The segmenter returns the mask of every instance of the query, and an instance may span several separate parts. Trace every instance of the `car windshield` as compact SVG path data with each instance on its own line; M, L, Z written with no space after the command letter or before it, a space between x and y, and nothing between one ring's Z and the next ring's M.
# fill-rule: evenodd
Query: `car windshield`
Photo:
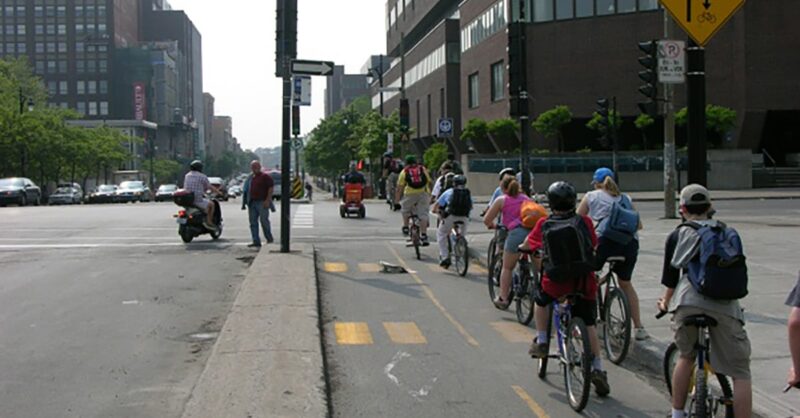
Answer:
M23 187L24 183L22 179L0 179L0 187Z
M115 186L105 185L101 185L103 186L99 186L97 190L100 192L110 192L115 190Z
M159 187L159 191L173 191L177 190L177 186L173 185L163 185Z
M60 187L56 189L56 194L68 194L73 193L74 189L70 187Z
M120 186L121 189L143 189L144 187L142 182L140 181L127 181L121 183Z

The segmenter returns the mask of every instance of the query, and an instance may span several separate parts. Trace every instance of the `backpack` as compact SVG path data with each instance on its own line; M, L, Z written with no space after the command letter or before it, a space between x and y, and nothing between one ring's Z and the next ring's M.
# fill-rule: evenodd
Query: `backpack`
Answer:
M533 229L541 218L547 218L547 211L543 206L533 201L524 201L520 207L520 221L522 226L527 229Z
M686 270L689 281L699 293L712 299L729 300L741 299L748 294L748 276L745 256L743 250L741 239L737 231L720 222L717 226L707 226L692 222L687 222L680 225L690 227L696 231L700 239L699 255L689 262Z
M640 214L634 210L631 202L627 196L622 195L621 199L613 203L609 215L603 220L604 226L600 235L622 245L628 244L634 237L637 231L640 220Z
M393 173L399 173L400 171L398 160L394 159L392 159L389 163L388 172Z
M465 188L454 188L452 194L450 202L447 206L447 210L448 214L456 216L468 216L472 208L472 200L470 190Z
M583 218L574 214L566 217L552 216L545 221L542 226L544 255L543 266L545 272L553 282L564 282L583 278L595 270L595 251L591 241L591 234Z
M405 168L406 174L406 181L409 187L416 189L420 189L424 187L428 184L428 180L427 176L424 171L420 165L410 166Z

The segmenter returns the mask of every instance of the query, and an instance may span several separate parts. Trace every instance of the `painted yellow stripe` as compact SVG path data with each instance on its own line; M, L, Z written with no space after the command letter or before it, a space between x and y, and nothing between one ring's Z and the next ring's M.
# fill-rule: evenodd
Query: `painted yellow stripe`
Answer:
M374 343L367 323L363 322L351 322L347 323L343 322L337 322L335 325L336 342L341 345L370 345Z
M412 270L392 246L387 243L386 245L390 252L395 256L399 263L401 265L407 270L411 276L420 287L428 298L465 339L466 339L467 343L475 347L479 346L478 341L468 333L466 329L448 312L435 296L427 284L423 282L417 274L411 272Z
M512 388L517 394L528 406L531 411L539 418L549 418L549 415L543 410L539 404L534 401L522 387L514 385Z
M470 267L470 270L475 273L480 274L488 274L488 270L480 265L476 263L472 263Z
M375 273L380 272L381 268L382 267L378 264L374 263L359 263L358 266L359 270L364 273Z
M329 273L342 273L347 272L348 268L347 263L333 262L325 262L323 266L324 270Z
M499 322L493 322L489 324L507 341L513 343L530 343L534 336L532 331L527 327L519 323L506 321L501 321Z
M436 273L440 273L447 272L447 270L436 264L427 264L428 267L430 271Z
M425 344L428 342L414 322L384 322L383 325L389 335L390 339L395 343L400 344Z

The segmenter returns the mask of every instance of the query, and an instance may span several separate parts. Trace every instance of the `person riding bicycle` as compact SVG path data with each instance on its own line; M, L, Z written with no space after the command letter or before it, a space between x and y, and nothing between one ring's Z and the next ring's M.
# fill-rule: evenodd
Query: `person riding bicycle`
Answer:
M499 197L503 195L503 191L502 186L503 180L507 177L515 177L515 170L512 168L505 168L499 172L499 182L498 186L493 193L487 205L481 213L480 215L481 217L485 216L486 212L490 209L495 200Z
M384 153L383 172L383 176L385 180L386 199L388 204L392 205L392 209L395 210L397 205L395 198L396 187L399 174L402 170L403 166L399 159L393 158L393 154L389 152Z
M494 302L497 309L506 310L511 303L510 294L513 272L519 258L519 250L518 246L524 242L530 231L522 224L521 209L523 203L531 200L521 191L521 187L514 177L508 176L502 181L502 188L504 195L496 199L484 217L484 224L490 229L497 229L495 221L502 214L500 221L507 231L502 259L502 267L500 281L500 293L496 298Z
M448 164L451 168L452 172L457 175L463 175L464 173L460 163L456 160L455 155L454 153L448 153L447 155L447 159L444 164Z
M434 204L436 202L443 192L452 187L452 179L455 174L453 171L452 167L448 162L444 162L440 167L440 175L435 182L432 189L431 194L431 204Z
M439 214L442 221L437 231L437 240L439 247L440 262L439 265L444 268L448 268L451 263L450 255L448 252L448 238L451 230L456 222L462 222L461 232L465 237L467 230L467 226L469 222L469 215L473 207L473 203L470 191L466 186L467 178L462 175L454 175L452 181L453 187L443 192L442 194L434 205L433 212Z
M404 235L408 235L409 231L409 220L412 214L416 215L420 222L420 237L423 246L429 245L427 233L428 224L430 175L425 167L417 162L415 155L408 155L406 158L406 166L399 175L395 196L397 201L401 201L402 215L402 231Z
M219 196L220 192L219 189L210 183L208 177L202 172L203 168L203 163L199 160L195 160L190 163L190 171L185 175L184 182L184 189L193 192L194 196L194 206L201 210L207 214L204 225L208 230L215 231L218 229L214 222L215 206L213 202L205 198L205 194L209 189Z
M526 245L533 252L544 251L543 256L534 257L535 266L542 271L540 290L536 293L534 314L537 332L529 350L529 356L536 358L543 358L549 355L548 351L547 334L548 308L553 302L568 294L579 293L580 297L575 299L571 307L573 317L581 318L586 325L592 353L591 380L598 396L606 396L611 392L600 354L600 346L596 329L596 297L598 284L594 272L594 250L598 244L592 221L588 216L576 214L576 205L577 195L574 187L567 182L559 181L550 185L546 192L551 211L551 216L539 220L527 240Z
M789 315L787 323L789 344L792 366L789 368L787 380L788 387L800 387L800 277L798 277L798 281L787 298L786 305L792 308Z
M621 256L625 257L625 261L614 265L614 272L619 280L619 285L629 301L631 309L631 315L635 329L635 339L640 341L650 338L641 321L638 295L631 282L633 272L637 261L639 249L639 238L637 233L612 233L609 225L612 218L612 212L619 209L614 205L630 210L635 210L629 195L622 193L614 179L614 174L611 169L603 167L596 170L591 183L595 190L586 193L578 206L577 213L581 215L587 215L596 222L599 239L597 251L597 265L600 270L609 257ZM640 220L637 229L643 228Z
M700 293L691 282L689 267L700 260L701 239L697 229L705 226L713 228L724 228L724 224L710 218L713 209L710 194L706 188L697 184L690 184L680 192L680 211L686 222L682 224L669 235L665 247L664 265L661 282L665 287L665 293L658 303L658 309L663 312L672 312L675 331L674 337L680 356L674 368L672 380L672 418L681 418L689 416L684 412L695 357L698 334L695 326L684 325L684 320L689 316L702 314L713 318L717 324L709 328L710 346L709 360L715 372L731 377L734 383L734 415L738 418L749 418L752 413L752 390L750 368L751 345L744 327L744 314L737 299L724 300L714 299Z

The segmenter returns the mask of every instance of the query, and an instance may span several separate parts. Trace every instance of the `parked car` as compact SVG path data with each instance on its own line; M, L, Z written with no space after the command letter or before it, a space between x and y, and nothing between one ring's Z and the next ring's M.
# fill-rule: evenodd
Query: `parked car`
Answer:
M18 177L19 178L10 178L0 179L0 206L5 206L8 204L16 204L20 206L25 206L29 204L39 205L41 201L41 189L33 183L30 179Z
M71 204L81 204L82 194L77 188L71 187L58 187L55 192L48 197L48 205Z
M209 183L216 187L221 191L219 195L212 193L209 194L210 198L215 198L224 201L228 201L229 197L227 189L224 184L223 178L218 177L209 177Z
M228 191L230 196L234 198L241 196L243 192L242 187L238 185L235 185L230 187Z
M174 193L178 190L178 186L174 184L164 184L159 187L155 195L155 202L167 201L171 201Z
M150 189L146 187L142 181L125 181L120 184L116 193L117 201L122 203L133 202L149 202L152 198Z
M272 178L274 183L273 192L273 200L280 200L282 196L281 175L281 171L269 171L268 173Z
M56 187L59 188L75 188L80 195L82 199L84 195L84 193L82 187L80 184L74 182L70 183L66 182L64 183L58 183Z
M100 185L95 188L87 197L87 203L112 203L116 201L116 192L119 188L115 185Z

